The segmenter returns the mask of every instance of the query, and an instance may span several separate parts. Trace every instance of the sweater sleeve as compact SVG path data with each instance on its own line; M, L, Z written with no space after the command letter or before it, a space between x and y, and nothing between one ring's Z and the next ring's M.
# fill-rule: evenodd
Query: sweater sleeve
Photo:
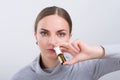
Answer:
M120 44L118 45L105 45L103 46L105 50L105 57L102 58L120 58Z
M105 50L105 55L102 59L94 60L93 59L92 64L91 62L89 68L90 66L89 70L91 71L88 71L92 74L93 78L94 79L96 79L94 80L98 79L104 75L109 73L112 72L119 70L120 70L120 45L105 45L103 46Z

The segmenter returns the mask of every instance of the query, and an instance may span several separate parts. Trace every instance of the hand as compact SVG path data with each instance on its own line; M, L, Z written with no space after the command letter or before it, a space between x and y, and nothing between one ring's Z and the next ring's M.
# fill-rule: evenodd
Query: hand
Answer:
M65 62L64 64L68 64L69 65L74 64L78 62L92 59L101 58L104 56L104 49L100 46L92 46L88 45L83 42L79 40L76 40L71 43L66 43L68 42L62 43L60 45L62 51L70 53L73 57L74 58L70 60Z

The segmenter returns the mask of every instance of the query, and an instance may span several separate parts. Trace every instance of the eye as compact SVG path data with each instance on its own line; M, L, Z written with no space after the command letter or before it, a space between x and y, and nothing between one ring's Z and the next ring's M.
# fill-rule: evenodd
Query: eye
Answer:
M62 32L60 33L58 33L58 37L64 37L66 34Z
M48 34L48 32L47 31L43 31L39 33L43 36L47 36Z

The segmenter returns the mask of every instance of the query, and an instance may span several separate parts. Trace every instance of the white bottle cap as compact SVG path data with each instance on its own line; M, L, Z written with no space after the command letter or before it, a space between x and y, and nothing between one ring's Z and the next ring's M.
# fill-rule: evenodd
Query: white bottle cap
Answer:
M58 54L62 53L59 46L57 47L54 48L54 49L57 55L60 55Z

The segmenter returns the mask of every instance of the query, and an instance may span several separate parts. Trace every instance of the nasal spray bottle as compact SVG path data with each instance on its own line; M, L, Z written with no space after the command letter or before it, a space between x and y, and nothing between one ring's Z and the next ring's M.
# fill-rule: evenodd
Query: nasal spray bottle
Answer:
M57 47L54 48L54 49L56 53L61 64L63 64L66 60L62 52L61 51L59 46Z

